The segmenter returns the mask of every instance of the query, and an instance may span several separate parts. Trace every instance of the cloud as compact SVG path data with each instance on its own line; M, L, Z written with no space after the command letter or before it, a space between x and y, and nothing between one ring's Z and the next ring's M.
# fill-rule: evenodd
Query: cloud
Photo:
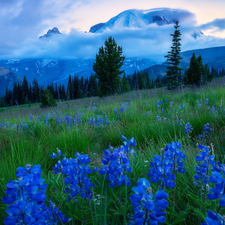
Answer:
M208 23L204 24L200 26L200 29L205 30L209 29L213 29L215 31L224 31L225 29L225 18L221 18L223 19L216 19Z
M100 47L104 45L105 40L110 36L114 37L118 45L122 46L123 50L123 54L127 57L135 57L150 58L157 62L162 62L166 59L164 57L170 49L172 42L172 37L170 36L174 31L174 25L158 26L153 24L144 29L121 29L107 30L101 34L85 33L72 28L71 32L67 35L55 35L50 38L48 42L43 41L40 39L31 39L29 40L19 48L14 51L14 58L37 58L60 59L89 58L94 58ZM195 39L190 35L199 30L198 27L194 27L182 25L180 28L182 35L181 37L182 51L194 49L204 48L224 45L224 39L217 38L210 36L205 36L203 35L199 38Z
M45 32L49 29L55 26L62 27L74 20L69 16L74 14L74 11L84 4L88 4L88 0L57 0L59 1L51 0L0 0L0 28L1 32L0 39L0 57L12 57L15 51L16 51L28 42L29 39L35 39Z
M37 38L54 27L58 27L61 33L65 33L66 29L60 27L65 27L65 23L71 27L75 19L72 15L83 6L89 4L90 0L37 0L0 0L0 28L1 32L0 39L0 59L19 58L36 58L59 59L90 58L94 58L100 47L104 45L105 40L110 36L113 36L118 44L123 47L123 54L127 57L137 57L150 58L157 62L162 62L166 59L164 57L170 49L172 41L170 34L174 32L174 25L158 26L153 24L145 28L135 29L119 29L107 30L100 34L85 33L76 29L72 29L65 35L54 35L47 43ZM208 36L201 36L200 38L194 39L191 35L195 32L202 30L214 28L224 30L224 19L215 19L212 22L198 26L194 22L192 25L186 21L182 21L180 29L182 34L181 46L183 51L187 50L219 46L224 46L225 39ZM195 18L193 13L187 12L186 17ZM181 14L183 19L185 16Z

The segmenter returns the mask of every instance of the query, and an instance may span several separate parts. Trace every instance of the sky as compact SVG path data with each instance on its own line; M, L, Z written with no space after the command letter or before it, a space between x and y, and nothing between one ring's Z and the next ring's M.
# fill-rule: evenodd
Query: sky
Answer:
M174 31L173 25L161 26L157 26L153 25L148 27L137 29L121 29L106 31L100 34L94 34L88 33L90 27L98 23L106 22L118 14L129 9L140 9L144 10L156 8L163 8L182 9L187 11L194 16L191 21L181 24L182 41L181 39L182 51L194 49L221 46L225 46L225 0L159 0L155 1L145 0L45 0L0 0L0 59L7 59L37 58L60 59L89 58L94 58L99 48L109 36L113 36L118 44L123 47L123 52L126 57L140 57L153 59L158 62L162 62L165 60L164 56L170 50L171 42L171 38L170 34ZM47 31L56 26L63 35L59 37L55 37L47 42L40 41L39 36L44 35ZM194 31L200 30L205 34L202 38L193 39L190 34Z

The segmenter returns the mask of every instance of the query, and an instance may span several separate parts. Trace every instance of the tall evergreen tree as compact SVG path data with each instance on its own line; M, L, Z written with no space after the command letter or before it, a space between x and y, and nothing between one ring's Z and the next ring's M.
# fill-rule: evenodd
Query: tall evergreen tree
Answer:
M203 65L202 56L200 55L196 58L194 51L193 54L190 60L190 64L188 69L186 73L185 83L191 85L197 86L198 87L203 84L212 80L212 73L211 75L207 63L205 66Z
M127 79L124 73L122 80L122 91L123 93L126 92L130 91L130 87Z
M167 58L167 64L169 64L169 66L167 66L166 79L167 77L167 87L169 90L177 88L177 87L182 85L182 77L181 72L182 68L179 67L180 61L183 58L181 57L180 56L181 46L180 42L181 40L180 35L181 37L181 33L178 29L180 26L178 20L175 24L174 28L175 28L174 34L171 34L172 38L173 36L172 42L171 51L168 52L168 55L164 56Z
M98 84L96 79L94 75L92 73L91 76L89 78L87 89L87 95L88 97L97 96L98 94Z
M28 92L29 88L27 78L26 80L26 76L24 76L22 86L22 94L21 98L22 104L27 103L28 103Z
M35 77L32 83L32 94L33 92L32 97L32 102L39 102L40 100L40 88L38 84L38 81Z
M200 80L200 76L199 71L200 73L199 66L199 62L196 57L195 53L193 52L192 56L190 60L190 64L189 67L187 71L187 80L186 78L187 82L186 83L190 85L197 85L198 80Z
M123 70L120 70L123 65L125 58L122 54L122 47L117 45L115 39L110 36L105 42L105 46L100 47L99 52L100 53L96 54L96 59L93 65L93 69L96 74L96 78L99 79L100 83L100 94L101 96L105 96L111 94L118 93L119 89L120 77L124 72Z
M16 82L15 81L13 88L13 105L17 105L18 107L18 86Z

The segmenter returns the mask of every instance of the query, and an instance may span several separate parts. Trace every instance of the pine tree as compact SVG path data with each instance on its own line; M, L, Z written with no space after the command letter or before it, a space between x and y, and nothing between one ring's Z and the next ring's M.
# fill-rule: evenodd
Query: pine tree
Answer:
M32 102L39 102L40 100L40 88L38 84L38 80L34 78L33 82L32 83L32 94L33 92L32 97Z
M21 98L22 104L27 103L28 103L28 92L29 88L27 78L26 80L26 76L24 76L22 86L22 97Z
M187 84L191 85L195 85L196 81L200 78L198 78L199 76L198 71L199 73L199 65L196 57L194 51L190 60L190 64L188 69L187 72Z
M96 56L96 60L93 65L93 69L96 74L95 76L98 80L99 78L100 86L100 95L103 96L109 95L111 94L118 93L119 89L120 77L124 72L125 71L120 70L123 65L125 58L122 54L122 48L121 46L117 46L117 44L114 39L115 38L109 37L105 42L105 46L100 47L99 52Z
M130 87L127 79L124 73L122 80L122 93L130 91Z
M56 101L54 99L52 94L50 90L47 89L46 88L42 94L41 99L41 103L40 107L43 108L47 107L56 106Z
M210 74L209 69L207 63L205 66L203 65L202 56L200 55L196 58L194 51L190 60L190 64L188 69L186 73L185 83L191 85L199 87L201 85L212 80L212 74Z
M183 58L181 57L180 56L181 46L180 42L181 40L180 35L181 37L181 33L178 29L180 26L178 20L175 24L174 28L175 28L174 34L171 34L172 38L173 37L172 41L172 45L171 50L165 57L167 58L167 64L171 65L169 66L167 66L166 79L167 77L167 87L169 90L177 88L177 87L182 85L182 77L181 72L182 68L179 67L180 61Z

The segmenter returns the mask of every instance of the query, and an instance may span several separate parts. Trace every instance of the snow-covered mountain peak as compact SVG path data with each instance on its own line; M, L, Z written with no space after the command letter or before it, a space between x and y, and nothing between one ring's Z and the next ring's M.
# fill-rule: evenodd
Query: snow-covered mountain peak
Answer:
M108 22L104 23L97 24L91 27L89 32L96 33L101 33L108 29L123 28L143 28L149 25L154 23L160 26L163 25L172 24L176 22L177 21L181 22L185 21L189 21L194 19L194 14L188 11L180 9L160 8L157 8L153 9L143 10L133 9L127 10L122 12L116 16L110 19Z

